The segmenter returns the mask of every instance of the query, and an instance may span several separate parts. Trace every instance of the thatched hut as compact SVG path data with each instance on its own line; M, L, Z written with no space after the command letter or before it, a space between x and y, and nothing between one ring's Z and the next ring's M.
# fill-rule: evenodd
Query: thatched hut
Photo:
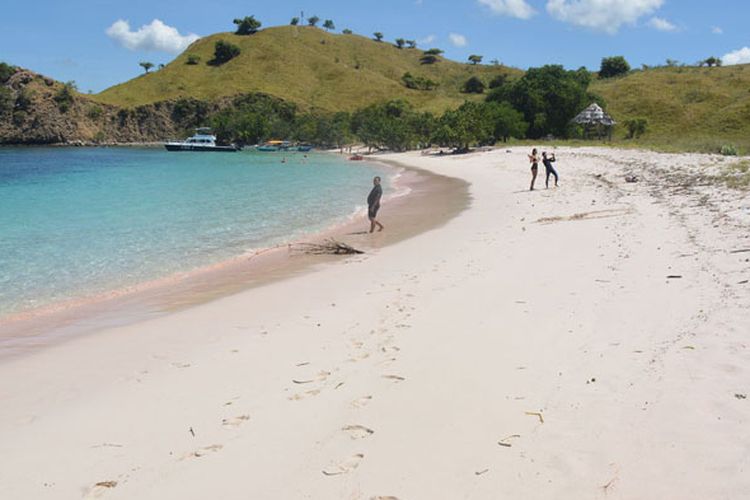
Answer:
M606 135L611 139L613 127L616 123L597 103L593 103L575 117L572 122L583 126L584 133L584 137L588 138L592 136L591 132L594 132L598 138L602 138Z

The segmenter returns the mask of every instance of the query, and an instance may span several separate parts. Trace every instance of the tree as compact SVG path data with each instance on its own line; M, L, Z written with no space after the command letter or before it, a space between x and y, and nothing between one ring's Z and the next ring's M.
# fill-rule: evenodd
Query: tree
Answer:
M344 29L343 28L342 33L346 35L350 35L354 33L353 32L351 29Z
M468 59L473 65L476 65L482 62L483 57L480 55L475 55L473 54L469 56Z
M559 65L549 65L539 68L530 68L523 77L512 82L507 82L491 91L487 97L487 102L507 102L524 115L524 119L529 125L528 134L530 138L538 138L550 134L560 137L567 137L571 129L570 122L580 110L586 107L595 96L587 92L587 81L579 71L568 71Z
M10 89L4 86L0 86L0 116L7 112L9 112L13 109L14 99Z
M501 74L496 76L490 81L488 88L492 89L496 89L494 88L502 87L508 80L508 75L506 74Z
M708 67L714 67L714 66L718 67L722 65L722 60L719 58L712 56L703 61Z
M377 42L381 42L384 36L383 33L379 32L375 32L373 35L375 39Z
M214 59L208 63L215 66L223 64L238 56L241 52L239 47L223 40L220 40L215 43Z
M298 17L293 17L290 22L290 25L295 26L296 26L299 24L300 20L300 18Z
M317 16L313 16L309 18L308 19L308 25L312 27L315 27L320 20L321 19Z
M491 64L495 66L499 66L500 65L500 61L499 60L495 58L490 61Z
M401 38L399 38L395 40L395 44L398 49L403 49L406 43L405 39Z
M201 59L200 56L193 54L188 54L186 64L189 65L198 65Z
M257 32L261 26L261 22L255 19L254 16L248 16L241 19L234 19L233 23L237 25L237 29L235 34L240 35L251 35Z
M161 63L158 65L158 69L160 70L165 68L167 66L163 63Z
M450 147L462 152L466 152L472 144L487 144L493 142L494 125L486 113L487 108L484 103L466 102L456 110L447 110L438 121L432 140L442 146Z
M443 50L436 48L432 48L425 51L424 52L425 55L430 55L439 56L443 54L444 52Z
M417 48L417 42L414 40L406 40L406 44L408 45L408 48L415 49Z
M488 118L494 126L493 133L493 142L500 140L507 142L511 137L518 138L524 138L529 125L524 121L522 113L516 110L507 102L497 103L486 103L487 108L486 111Z
M472 76L465 82L462 88L462 93L469 93L482 94L486 87L482 80L475 76Z
M324 21L323 26L323 27L326 31L333 30L335 29L335 25L333 21L329 19L328 19Z
M150 69L154 67L154 64L150 62L142 61L143 62L139 62L139 66L141 66L145 71L145 73L148 73Z
M613 57L603 58L601 64L599 75L600 79L610 78L626 74L631 70L630 66L623 56L615 56Z

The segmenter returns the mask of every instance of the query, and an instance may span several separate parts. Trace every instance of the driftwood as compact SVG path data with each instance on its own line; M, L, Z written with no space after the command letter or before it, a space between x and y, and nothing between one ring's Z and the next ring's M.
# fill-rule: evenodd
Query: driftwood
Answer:
M352 247L346 243L340 242L332 238L330 238L321 243L299 243L294 245L298 251L312 255L345 255L362 254L365 252Z

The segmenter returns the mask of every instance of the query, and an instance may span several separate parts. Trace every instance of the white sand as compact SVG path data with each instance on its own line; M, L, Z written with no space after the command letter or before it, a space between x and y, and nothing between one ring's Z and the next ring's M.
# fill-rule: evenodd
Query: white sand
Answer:
M750 252L729 253L750 248L749 197L717 186L682 187L686 172L717 171L721 162L716 157L591 149L558 151L561 188L529 193L525 149L429 159L413 153L390 158L470 181L473 205L445 226L366 255L147 322L89 335L0 364L0 499L99 499L456 499L460 498L569 499L734 499L750 497L750 401L741 397L750 393L750 284ZM626 185L624 174L636 173L642 181ZM387 205L381 220L389 225Z

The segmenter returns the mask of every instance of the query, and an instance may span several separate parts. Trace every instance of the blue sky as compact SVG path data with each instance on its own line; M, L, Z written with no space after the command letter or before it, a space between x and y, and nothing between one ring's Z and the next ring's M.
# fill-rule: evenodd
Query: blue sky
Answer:
M200 36L233 29L232 19L253 14L267 26L285 24L302 10L307 15L334 20L338 32L345 27L367 36L381 30L388 41L400 37L419 40L421 48L438 47L444 49L448 58L463 61L471 54L481 54L486 62L495 59L521 69L555 62L574 69L583 66L597 70L602 57L622 54L633 66L661 64L668 58L690 63L712 56L726 57L725 62L750 62L750 29L746 28L750 12L748 0L364 0L250 1L140 0L118 1L94 0L33 0L7 2L0 17L0 61L22 66L63 81L75 80L81 91L98 91L136 76L142 71L137 62L146 60L157 64L169 62L193 34Z

